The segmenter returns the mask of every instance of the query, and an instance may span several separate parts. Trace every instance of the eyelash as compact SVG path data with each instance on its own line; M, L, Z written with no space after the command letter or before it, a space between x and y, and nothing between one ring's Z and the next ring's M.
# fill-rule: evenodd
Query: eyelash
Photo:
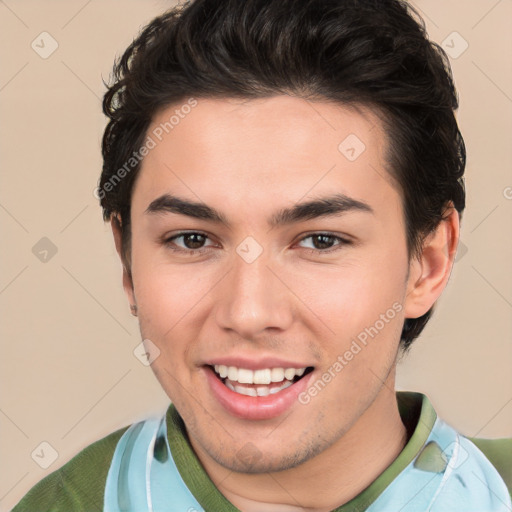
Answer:
M303 242L303 241L316 236L323 236L331 238L338 243L332 247L324 250L318 249L302 248L311 254L319 255L329 254L338 250L347 245L352 245L351 241L328 232L317 232L308 235L299 240L299 242ZM190 231L192 232L181 232L163 240L164 244L176 253L185 253L191 256L210 252L210 248L186 249L172 246L173 241L179 238L189 235L200 235L208 239L210 239L206 233Z

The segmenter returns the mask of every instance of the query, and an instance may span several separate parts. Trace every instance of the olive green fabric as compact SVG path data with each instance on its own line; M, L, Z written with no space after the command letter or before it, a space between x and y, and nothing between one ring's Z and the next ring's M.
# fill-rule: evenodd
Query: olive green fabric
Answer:
M490 439L467 438L470 440L480 449L491 463L497 470L502 478L505 482L512 498L512 438Z
M61 468L50 474L35 485L14 508L11 512L102 512L105 484L108 472L115 448L120 438L129 427L125 427L112 433L106 437L88 446Z
M106 478L117 442L128 427L124 427L87 447L61 468L52 473L35 485L11 512L102 512ZM355 498L332 512L361 512L370 506L384 490L415 457L419 453L428 437L436 419L436 414L427 397L418 393L396 392L400 414L409 434L409 441L395 461L367 488ZM184 481L197 500L207 512L239 512L217 489L205 471L191 448L183 422L172 403L167 412L168 441L177 467ZM512 439L488 440L470 438L498 470L511 491L512 487Z

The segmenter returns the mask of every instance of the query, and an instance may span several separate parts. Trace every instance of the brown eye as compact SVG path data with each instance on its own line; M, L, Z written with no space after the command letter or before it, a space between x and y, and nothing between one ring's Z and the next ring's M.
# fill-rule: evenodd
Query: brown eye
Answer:
M309 244L303 247L310 252L318 254L323 254L335 251L351 243L350 241L329 233L315 233L305 237L300 240L300 243L308 240L312 241Z
M207 235L199 232L185 232L183 233L179 233L171 237L167 238L164 242L170 249L176 252L184 252L191 253L195 252L199 253L208 250L209 245L204 245L209 238Z
M335 241L335 237L328 235L323 234L319 234L311 237L314 245L316 249L328 249L332 247Z
M182 236L184 243L185 247L189 249L197 249L202 247L206 239L207 238L203 235L198 233L191 233Z

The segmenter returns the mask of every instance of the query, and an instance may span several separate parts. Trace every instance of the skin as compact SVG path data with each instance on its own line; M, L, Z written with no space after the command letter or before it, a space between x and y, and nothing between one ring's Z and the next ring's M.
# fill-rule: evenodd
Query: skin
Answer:
M353 498L366 487L398 456L408 439L398 411L394 387L399 337L404 319L422 316L435 302L447 283L454 259L459 232L458 213L451 207L435 232L426 239L421 257L408 261L401 194L385 169L386 134L378 117L370 111L323 102L311 103L288 95L256 100L198 99L198 104L146 155L133 192L131 216L132 241L130 261L124 261L123 282L130 304L137 304L142 339L150 339L161 351L151 367L185 422L194 451L218 489L243 512L329 511ZM371 326L397 302L402 309L307 405L295 402L285 414L271 420L246 420L232 416L215 400L205 378L204 361L229 354L253 358L274 356L315 366L310 383L318 380L366 327ZM374 212L352 211L271 228L267 222L273 213L297 203L332 195L334 190L370 205ZM146 213L149 204L165 192L218 209L230 221L230 227L174 213ZM349 134L355 134L367 147L352 163L337 148ZM249 235L264 249L261 255L249 265L235 249ZM171 249L202 247L186 237L164 242L185 229L207 234L202 245L208 252L176 252ZM316 245L308 235L325 232L352 240L349 245L330 238L328 246ZM147 134L172 115L176 104L157 114ZM111 222L117 249L121 255L119 223ZM241 457L250 448L253 458Z

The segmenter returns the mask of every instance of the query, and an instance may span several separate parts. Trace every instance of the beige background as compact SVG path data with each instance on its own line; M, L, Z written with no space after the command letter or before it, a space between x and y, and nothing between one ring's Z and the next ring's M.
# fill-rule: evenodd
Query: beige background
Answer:
M131 316L121 288L121 271L109 232L93 193L101 167L99 144L105 121L100 109L102 78L108 79L114 56L123 51L143 24L172 5L165 1L119 0L27 1L0 0L1 65L0 70L0 139L2 163L0 209L3 248L0 281L1 335L2 340L0 413L1 445L0 511L8 511L33 484L58 467L91 442L154 411L163 411L169 403L151 371L135 358L132 351L140 342L136 320ZM488 437L512 436L512 270L512 173L512 95L511 36L512 3L508 0L422 0L415 3L424 14L430 36L440 44L445 41L453 55L452 64L462 104L459 117L468 150L467 182L468 202L461 237L463 245L450 282L432 322L399 369L398 387L427 393L442 417L466 435ZM30 45L45 30L58 42L58 49L45 60ZM57 247L57 253L42 263L31 249L45 236ZM47 461L51 450L40 442L48 442L59 455L47 469L40 468L30 455L44 452Z

